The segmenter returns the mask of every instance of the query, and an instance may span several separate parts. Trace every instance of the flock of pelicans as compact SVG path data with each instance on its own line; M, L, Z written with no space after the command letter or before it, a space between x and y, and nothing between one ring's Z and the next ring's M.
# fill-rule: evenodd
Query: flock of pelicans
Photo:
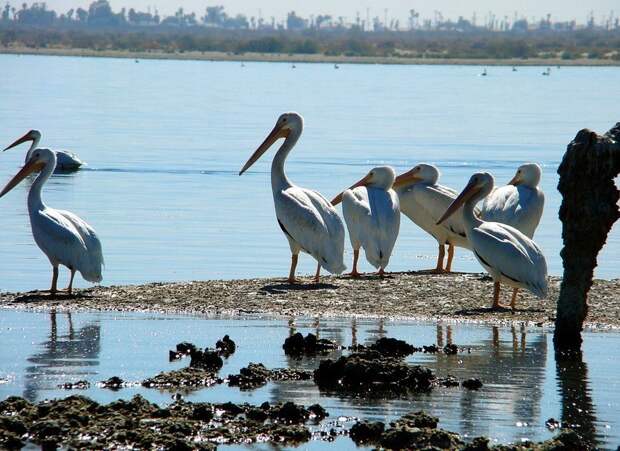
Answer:
M439 171L434 165L420 164L397 177L393 168L387 166L377 167L348 189L339 194L330 202L316 191L298 187L289 180L284 169L285 160L302 133L303 119L298 113L285 113L278 118L275 127L242 168L239 175L244 174L280 137L285 139L272 161L271 180L277 220L289 243L292 256L288 282L295 283L295 272L300 250L310 254L318 263L315 279L318 283L321 267L337 275L346 269L344 262L344 224L335 207L340 202L353 250L353 266L350 276L359 277L357 268L360 250L364 249L366 260L383 275L388 264L399 232L401 212L438 241L437 273L450 272L455 247L469 248L494 281L493 308L500 308L500 283L513 287L511 307L515 309L518 290L525 289L542 299L547 293L547 268L544 255L532 238L543 213L544 195L538 186L541 176L540 166L532 163L521 165L508 185L495 189L492 174L484 172L473 174L461 194L439 184ZM73 155L37 147L41 137L38 131L32 130L9 146L5 150L26 142L32 142L23 166L0 193L1 198L32 172L40 171L30 190L27 201L33 236L36 243L49 259L53 269L51 293L57 293L58 265L67 266L71 275L67 291L71 293L75 272L79 271L86 281L101 282L103 259L101 243L92 227L73 213L48 207L41 199L41 188L59 164L68 170L83 163ZM475 206L483 199L482 209ZM444 266L446 247L448 255Z

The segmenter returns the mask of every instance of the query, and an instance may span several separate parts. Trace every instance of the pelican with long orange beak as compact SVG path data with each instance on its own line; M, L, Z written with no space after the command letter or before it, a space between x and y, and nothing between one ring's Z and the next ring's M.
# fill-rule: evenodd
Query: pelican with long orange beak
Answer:
M528 290L538 297L543 299L547 294L548 289L547 276L547 266L545 258L541 250L536 243L514 227L497 222L488 222L481 219L474 214L474 206L493 191L494 180L490 174L485 172L472 175L468 184L439 220L438 224L443 223L462 207L467 236L477 259L494 280L494 292L492 308L496 309L502 307L499 301L500 293L500 284L505 283L513 288L513 294L510 307L515 309L518 289L523 288Z
M485 200L482 206L481 213L483 220L503 223L514 227L532 239L536 229L542 217L545 199L543 191L539 187L542 171L541 167L534 163L527 163L519 167L508 185L494 189Z
M439 247L436 267L431 271L437 274L450 273L454 254L455 247L471 249L463 219L462 209L441 224L437 224L438 220L456 198L458 193L454 190L438 183L440 175L438 168L429 164L420 163L410 170L396 177L394 188L399 198L401 212L417 225L436 239ZM445 246L448 246L448 254L447 261L444 268ZM474 213L478 214L479 210L475 208Z
M283 114L279 117L272 131L244 165L239 174L240 176L248 169L280 138L285 139L273 159L271 170L271 182L277 221L288 240L292 256L288 283L296 283L295 272L300 250L309 254L318 261L314 282L319 282L320 271L322 267L334 274L341 274L346 268L343 261L344 243L344 226L334 207L318 192L296 186L288 178L284 170L285 160L301 135L303 128L303 119L299 114L293 112Z
M52 284L50 290L51 294L55 294L57 290L57 282L60 265L66 266L70 271L71 276L67 291L71 294L75 272L79 271L86 280L92 282L100 282L102 278L102 266L104 262L100 240L92 227L80 218L71 212L58 210L48 207L42 200L41 195L42 187L49 178L56 167L56 155L54 151L47 149L35 149L31 154L25 165L8 183L0 193L0 197L4 196L22 181L26 177L33 172L40 171L30 190L27 203L32 231L35 242L48 258L53 268Z
M55 172L70 172L78 170L84 163L73 153L61 150L55 150L57 161ZM32 154L37 148L41 139L41 133L37 130L30 130L30 131L3 150L7 150L26 142L31 142L31 145L25 157L25 162L27 162Z
M353 251L353 267L350 275L355 278L360 276L357 267L360 249L363 248L368 262L378 270L379 275L383 276L390 259L399 232L400 222L400 214L398 197L392 188L394 183L395 173L391 167L384 166L372 169L366 176L346 190L336 196L331 202L334 206L342 202L343 215L346 222Z

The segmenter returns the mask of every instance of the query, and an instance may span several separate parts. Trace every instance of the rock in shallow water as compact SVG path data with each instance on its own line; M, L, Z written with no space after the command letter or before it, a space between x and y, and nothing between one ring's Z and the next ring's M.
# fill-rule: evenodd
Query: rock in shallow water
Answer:
M287 338L286 337L283 347L286 355L296 356L324 354L340 348L334 341L324 339L318 339L315 334L309 333L305 338L301 333L297 333Z
M335 361L328 359L321 362L319 367L314 373L315 383L322 389L353 392L371 397L378 396L402 395L410 391L426 391L431 389L435 378L432 372L429 368L416 365L409 365L396 358L386 358L376 351L369 351L341 357Z
M263 364L250 363L247 367L241 368L240 373L235 375L229 375L228 380L230 386L237 386L242 390L251 390L264 385L271 380L283 381L302 380L308 380L312 378L312 373L309 371L290 369L282 369L268 370Z
M20 438L27 433L30 441L50 449L60 446L71 449L173 449L177 450L192 449L204 450L215 449L214 442L238 443L252 443L260 440L282 445L301 443L310 439L310 431L302 424L323 408L312 406L308 409L293 403L267 405L265 409L249 405L194 403L179 401L172 404L167 408L161 408L137 395L129 401L121 400L103 406L83 396L72 396L65 399L32 404L22 398L12 397L0 403L0 448L18 449L26 444ZM260 419L249 413L263 410L264 414Z

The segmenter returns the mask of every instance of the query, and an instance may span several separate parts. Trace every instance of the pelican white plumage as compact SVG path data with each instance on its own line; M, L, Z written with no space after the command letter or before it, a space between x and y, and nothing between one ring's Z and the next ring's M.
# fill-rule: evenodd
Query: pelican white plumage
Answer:
M455 246L472 250L467 238L462 209L441 224L437 224L438 220L456 198L458 193L454 190L439 184L440 173L437 167L429 164L420 163L410 170L398 176L395 181L394 188L399 198L401 211L417 225L436 239L439 247L437 263L433 272L438 273L451 272ZM444 269L445 248L446 244L448 248L448 256L445 268ZM479 210L475 208L475 214L479 214Z
M77 170L85 163L73 153L61 150L55 150L57 160L55 172L71 172ZM37 148L41 139L41 133L37 130L31 130L5 149L3 150L7 150L25 142L31 141L32 143L25 157L25 163L29 160L32 154Z
M548 287L547 280L547 267L545 258L541 250L536 243L514 227L497 222L487 222L482 220L474 214L474 205L492 192L494 181L492 175L488 173L476 173L470 178L469 183L440 219L437 223L442 223L462 207L464 221L467 236L477 259L494 280L494 294L492 308L499 308L500 283L504 283L514 288L510 307L515 308L518 289L523 288L528 290L540 298L544 298L547 294Z
M304 251L317 260L318 264L314 280L318 283L321 266L332 273L341 274L346 268L343 261L344 241L344 226L334 207L318 192L296 186L288 178L284 170L284 164L288 155L300 137L303 130L303 118L298 113L283 113L278 119L272 131L245 164L238 175L241 175L249 168L280 138L286 138L274 157L271 169L271 181L277 220L288 241L292 255L288 283L296 283L295 272L299 251Z
M544 194L538 186L542 175L541 167L534 163L527 163L519 167L515 175L506 186L494 189L484 200L481 211L482 220L507 224L517 229L532 239L543 213L545 199Z
M36 243L48 258L53 268L52 282L50 292L54 295L57 291L58 268L61 264L70 270L71 276L67 291L71 295L74 276L76 271L80 272L84 279L91 282L100 282L102 278L102 267L104 263L101 244L94 229L80 218L71 212L53 209L45 205L41 197L42 188L56 167L56 153L48 149L35 149L23 168L12 178L0 193L0 197L4 196L32 172L41 171L33 183L28 196L28 209L33 236Z
M379 271L379 275L383 276L398 236L400 224L400 214L398 197L392 188L395 180L395 171L390 167L375 167L363 178L348 189L336 196L331 202L334 206L341 202L344 216L354 254L351 276L356 278L360 275L357 269L360 247L364 249L367 261Z

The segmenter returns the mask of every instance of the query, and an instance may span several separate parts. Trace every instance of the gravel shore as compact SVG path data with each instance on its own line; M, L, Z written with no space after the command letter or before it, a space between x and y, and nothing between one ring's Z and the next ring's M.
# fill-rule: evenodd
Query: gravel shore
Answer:
M507 58L503 59L491 58L430 58L386 56L356 56L313 54L296 54L258 53L248 52L240 54L212 51L203 52L197 51L174 52L152 51L102 50L71 48L59 48L5 47L0 44L0 54L38 55L59 56L119 58L138 59L162 59L208 61L265 62L308 63L351 64L386 64L409 65L460 65L483 66L539 66L543 67L564 66L620 66L620 61L609 59L601 59L579 58L567 60L559 58Z
M17 308L88 310L140 311L193 314L268 314L288 316L357 316L499 323L514 322L549 323L554 319L560 279L551 277L549 297L541 301L526 293L521 292L516 311L490 311L493 286L491 280L481 274L464 274L436 275L420 272L394 273L383 279L372 274L356 280L346 277L323 277L320 284L313 284L308 277L298 285L290 285L281 279L221 280L173 283L155 283L143 285L100 287L77 291L72 298L63 293L52 299L47 292L0 293L0 306ZM595 281L589 297L590 306L587 324L592 327L620 327L620 279ZM501 301L507 305L512 290L504 288Z

